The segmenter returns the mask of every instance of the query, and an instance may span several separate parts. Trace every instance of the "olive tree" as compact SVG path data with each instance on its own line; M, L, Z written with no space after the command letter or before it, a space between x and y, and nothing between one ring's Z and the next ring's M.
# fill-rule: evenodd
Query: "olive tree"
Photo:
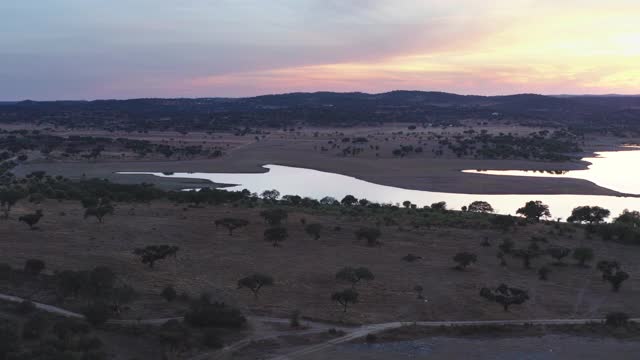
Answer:
M481 289L480 294L483 298L499 303L503 306L504 311L508 311L509 307L512 305L517 305L522 304L530 299L527 291L521 289L509 287L505 284L501 284L501 285L494 289L490 289L485 287Z
M180 247L168 245L152 245L141 248L136 248L133 253L140 258L140 260L143 264L147 264L149 268L153 268L156 261L162 260L170 256L175 257Z
M573 209L571 215L567 219L568 222L579 223L585 223L594 224L601 223L610 216L610 211L601 207L597 206L580 206Z
M477 261L477 257L475 254L467 252L459 252L461 253L457 253L453 258L453 261L457 263L458 264L454 268L458 270L463 270L468 266L476 262Z
M517 209L516 213L525 217L526 219L531 220L539 221L543 217L549 217L551 216L548 205L543 204L541 201L537 200L538 201L530 201L526 203L524 207Z
M322 230L323 230L323 225L319 223L313 223L305 226L305 232L316 240L320 238Z
M350 288L341 291L335 292L331 295L331 300L338 303L343 306L343 312L347 313L346 312L349 304L357 304L359 295L354 289Z
M369 281L376 279L373 274L368 268L364 267L356 267L358 268L350 267L344 267L336 273L335 278L338 280L351 283L353 289L361 280Z
M249 223L250 222L244 219L232 218L223 218L215 221L215 225L216 227L221 226L225 227L228 231L230 236L233 236L233 232L234 230L248 225Z
M273 227L265 230L263 234L264 236L264 240L272 243L274 247L278 247L280 242L285 241L288 237L288 232L286 228L282 227Z
M238 281L238 289L247 288L252 292L255 298L258 298L258 294L261 288L267 286L271 286L275 283L272 277L268 275L259 273L254 274L243 278Z

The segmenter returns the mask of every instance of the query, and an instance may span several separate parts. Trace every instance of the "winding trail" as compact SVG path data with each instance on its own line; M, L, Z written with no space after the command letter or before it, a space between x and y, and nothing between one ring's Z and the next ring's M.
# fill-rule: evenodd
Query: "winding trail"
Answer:
M301 324L306 330L268 330L260 329L254 334L244 339L231 344L220 350L204 353L194 356L189 360L201 360L220 359L256 341L271 339L287 335L304 335L321 333L333 328L343 331L346 335L332 339L326 342L302 347L286 354L277 355L271 360L292 360L302 356L327 349L335 345L351 341L372 334L409 325L432 327L451 326L477 326L496 325L500 326L515 325L582 325L590 323L600 323L605 320L601 318L591 318L587 319L540 319L518 320L490 320L468 321L436 321L394 322L364 325L356 327L337 326L318 322L302 321ZM160 318L134 320L128 319L112 319L107 322L111 324L130 325L160 325L171 320L182 320L182 317ZM36 309L66 317L83 319L84 315L51 305L34 302ZM288 319L257 316L247 317L251 323L288 323ZM0 300L17 303L28 300L17 296L0 294ZM640 318L633 318L628 321L640 322Z

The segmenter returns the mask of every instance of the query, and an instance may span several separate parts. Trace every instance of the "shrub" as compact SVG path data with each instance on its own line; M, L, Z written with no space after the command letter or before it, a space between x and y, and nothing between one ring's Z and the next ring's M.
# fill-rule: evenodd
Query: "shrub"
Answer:
M185 315L185 321L189 324L196 327L211 327L234 328L240 328L246 323L246 319L238 309L230 307L223 303L215 302L211 302L207 296L203 296L199 300L192 302L189 310Z
M611 312L606 315L605 324L609 326L616 327L621 327L627 325L629 318L630 318L628 314L623 312Z
M109 318L110 314L109 307L104 303L100 302L96 302L86 307L83 313L86 319L91 325L95 326L99 326L105 324Z
M175 289L171 286L169 286L171 285L167 286L162 290L161 295L166 301L170 302L174 301L177 297L177 293Z
M18 304L16 308L16 311L20 314L28 314L33 312L37 309L34 303L28 300L24 300Z
M27 273L34 276L40 274L45 268L45 262L39 259L29 259L25 261L24 271Z

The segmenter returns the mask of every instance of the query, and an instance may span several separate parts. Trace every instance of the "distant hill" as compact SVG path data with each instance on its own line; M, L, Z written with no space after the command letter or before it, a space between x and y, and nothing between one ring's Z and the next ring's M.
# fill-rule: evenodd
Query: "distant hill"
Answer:
M496 116L521 123L566 126L578 126L590 128L606 126L606 122L620 126L640 127L640 96L609 96L569 95L549 96L533 94L520 94L504 96L489 96L463 95L441 92L399 90L379 94L322 92L277 94L243 98L176 98L172 99L150 98L122 100L68 101L29 101L0 103L0 121L44 121L75 126L89 125L93 126L136 127L142 126L146 128L173 126L194 129L247 126L286 126L290 124L331 125L346 126L365 123L398 122L414 122L438 124L451 124L463 119L495 120ZM171 124L162 123L162 119L171 119Z

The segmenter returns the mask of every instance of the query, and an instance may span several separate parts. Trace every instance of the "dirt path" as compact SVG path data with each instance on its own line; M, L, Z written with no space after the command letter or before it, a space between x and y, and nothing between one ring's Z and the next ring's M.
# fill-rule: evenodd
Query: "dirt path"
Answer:
M373 334L407 325L412 325L432 327L451 326L521 325L578 325L604 321L604 319L593 318L591 319L540 319L518 320L493 320L471 321L427 321L405 322L393 322L364 325L357 327L344 327L308 321L304 321L300 324L307 330L267 330L260 326L253 327L259 330L247 338L227 346L221 350L197 355L189 360L198 360L219 359L248 345L252 342L275 338L286 335L299 335L314 334L324 332L331 328L336 328L348 334L325 342L304 347L286 354L275 356L272 360L289 360L327 349L335 345L351 341L365 336L369 334ZM162 318L135 320L123 319L112 319L107 322L112 324L131 325L143 324L148 325L160 325L170 320L182 320L182 317L174 317L170 318ZM83 319L84 315L66 310L55 306L41 303L33 302L37 309L62 316ZM248 317L249 323L288 323L287 319L254 316L256 317ZM0 294L0 300L18 303L27 299L11 295ZM633 318L628 321L640 322L640 318Z

